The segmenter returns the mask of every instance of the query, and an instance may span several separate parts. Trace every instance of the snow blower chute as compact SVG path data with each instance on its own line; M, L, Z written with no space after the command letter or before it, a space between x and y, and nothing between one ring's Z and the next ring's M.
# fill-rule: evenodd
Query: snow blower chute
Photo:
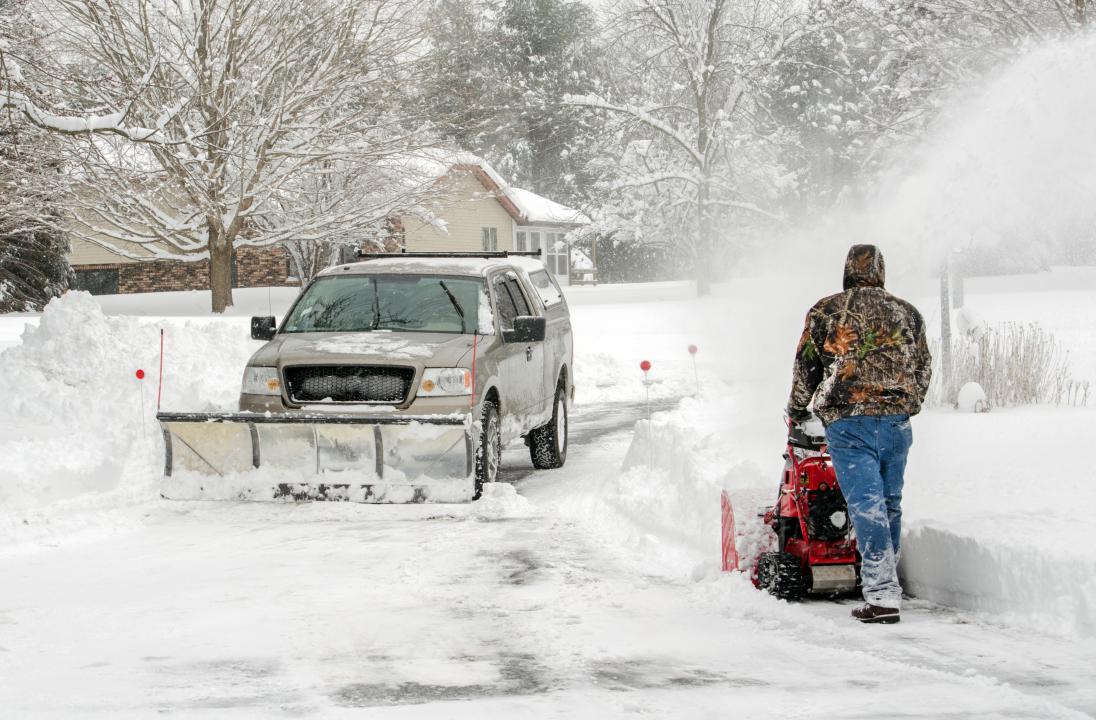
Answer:
M256 500L336 500L375 503L467 502L473 498L475 486L474 428L469 415L413 416L390 414L248 413L158 413L165 444L165 474L161 494L168 499Z

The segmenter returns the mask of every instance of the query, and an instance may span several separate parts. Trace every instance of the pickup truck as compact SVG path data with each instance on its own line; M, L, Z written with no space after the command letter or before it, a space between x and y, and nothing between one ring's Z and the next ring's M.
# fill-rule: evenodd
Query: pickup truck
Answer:
M379 256L326 269L305 287L279 326L273 317L252 317L252 338L267 341L251 358L245 369L239 403L240 412L273 414L379 412L420 416L471 415L479 431L475 435L475 496L498 476L502 448L523 437L535 468L561 468L567 456L568 410L574 394L572 329L567 303L558 285L539 259L504 253L465 254L406 254Z

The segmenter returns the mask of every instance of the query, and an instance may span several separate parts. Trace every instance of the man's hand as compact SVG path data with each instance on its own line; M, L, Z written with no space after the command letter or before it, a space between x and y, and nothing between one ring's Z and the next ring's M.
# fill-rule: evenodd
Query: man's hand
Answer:
M800 425L812 418L812 413L807 409L788 406L785 411L785 413L791 423L795 425Z

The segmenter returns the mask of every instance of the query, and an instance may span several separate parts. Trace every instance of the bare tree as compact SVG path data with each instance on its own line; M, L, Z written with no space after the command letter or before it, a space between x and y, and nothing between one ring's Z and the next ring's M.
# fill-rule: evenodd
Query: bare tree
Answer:
M56 32L58 67L52 69L78 89L83 107L128 105L108 117L81 126L81 118L57 122L58 113L42 113L40 103L20 108L32 121L71 133L70 160L78 163L81 182L68 199L73 218L68 225L75 236L107 247L120 255L137 259L209 260L213 311L220 312L232 304L231 269L235 247L266 246L291 241L319 241L373 227L397 207L406 193L418 191L403 180L395 160L420 143L422 124L399 114L393 98L421 55L416 0L323 0L303 4L266 0L55 0L42 6ZM335 166L356 178L318 205L304 187L323 185Z
M725 0L637 0L622 7L613 24L622 77L615 98L601 95L569 96L567 102L603 113L617 122L620 142L613 188L631 210L645 216L638 225L681 243L692 256L699 294L707 294L717 238L728 236L728 219L742 213L778 221L778 216L762 207L757 174L772 165L763 144L743 141L752 131L754 79L781 49L787 40L772 4L761 2L746 5Z

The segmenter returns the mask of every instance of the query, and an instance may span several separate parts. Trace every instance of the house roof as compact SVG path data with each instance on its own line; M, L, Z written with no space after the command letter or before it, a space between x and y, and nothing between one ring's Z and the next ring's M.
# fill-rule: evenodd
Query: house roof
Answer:
M455 171L469 172L489 191L493 193L500 204L518 225L539 225L572 226L590 224L591 220L581 212L527 190L512 186L485 160L471 153L433 148L422 151L411 162L420 170L441 178Z
M557 224L580 225L590 224L590 219L579 211L524 189L511 187L509 195L525 219L524 224Z

